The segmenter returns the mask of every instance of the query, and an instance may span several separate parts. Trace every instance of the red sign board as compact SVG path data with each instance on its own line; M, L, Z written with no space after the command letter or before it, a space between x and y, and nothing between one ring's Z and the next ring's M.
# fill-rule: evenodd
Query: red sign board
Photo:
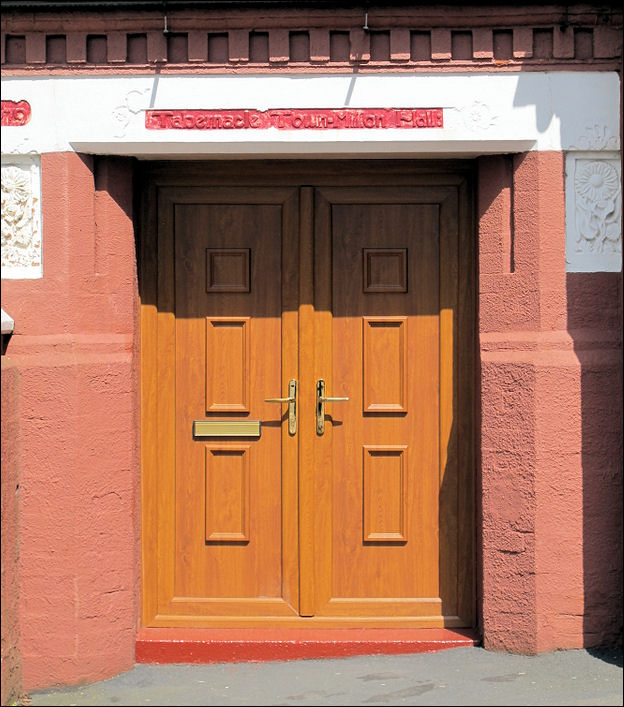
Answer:
M22 126L28 123L31 117L31 106L27 101L23 100L17 102L9 100L1 100L1 126Z
M181 130L238 130L275 128L281 130L298 130L302 129L323 130L348 129L410 129L443 128L443 110L439 108L416 109L408 108L375 109L344 108L340 109L273 109L262 111L247 109L207 110L200 109L178 110L146 110L145 125L148 130L176 129Z

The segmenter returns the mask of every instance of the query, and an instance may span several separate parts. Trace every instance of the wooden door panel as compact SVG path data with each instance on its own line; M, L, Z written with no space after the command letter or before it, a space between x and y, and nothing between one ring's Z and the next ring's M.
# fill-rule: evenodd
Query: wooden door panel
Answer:
M408 393L408 384L407 317L371 317L363 316L362 321L362 356L363 360L362 383L363 413L407 413Z
M266 403L263 398L282 395L284 377L296 375L296 357L282 357L281 338L291 336L289 318L292 307L281 267L294 259L282 250L296 247L296 234L289 233L296 214L296 192L292 190L187 190L161 198L161 208L171 213L170 230L162 235L171 240L173 253L173 307L175 315L174 348L171 359L175 372L175 404L171 422L175 432L175 464L164 476L174 474L171 518L163 562L169 577L161 588L159 614L195 624L210 619L260 615L295 616L297 605L296 566L296 522L291 499L284 505L285 496L296 486L296 478L284 479L282 473L294 473L288 459L290 439L282 439L282 407ZM232 439L225 436L207 441L193 435L194 420L261 420L261 438Z
M250 372L251 360L251 332L252 326L251 317L220 317L208 316L206 320L206 352L211 352L206 357L205 385L206 395L205 412L212 413L249 412L251 377Z
M440 489L440 203L449 194L439 189L342 189L321 189L317 195L317 237L321 251L332 255L331 278L325 278L325 305L332 310L319 338L326 343L323 370L331 396L349 396L349 402L332 404L325 435L318 440L320 463L315 470L319 478L317 507L325 511L316 524L316 537L323 550L317 555L316 614L348 620L356 616L389 621L398 617L420 625L443 624L440 576L438 496ZM323 284L321 271L316 280Z
M205 445L205 543L249 543L250 537L250 445L239 446L235 445L221 446Z
M363 543L406 543L408 539L407 524L409 499L408 474L409 466L408 462L407 445L363 445L362 502L362 522L363 528L362 539Z

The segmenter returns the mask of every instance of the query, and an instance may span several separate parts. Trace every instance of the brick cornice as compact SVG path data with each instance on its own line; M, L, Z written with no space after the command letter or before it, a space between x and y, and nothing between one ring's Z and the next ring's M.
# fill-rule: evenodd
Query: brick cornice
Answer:
M622 45L622 12L609 5L578 4L570 6L540 5L499 6L477 5L460 7L452 5L369 8L366 32L363 28L364 16L360 8L312 9L209 10L174 10L167 15L166 33L163 14L154 11L144 12L4 13L2 20L2 63L4 75L31 73L111 73L144 71L158 65L162 71L189 72L216 72L273 71L276 67L285 72L343 71L357 66L361 70L387 71L542 70L587 68L608 70L621 69Z

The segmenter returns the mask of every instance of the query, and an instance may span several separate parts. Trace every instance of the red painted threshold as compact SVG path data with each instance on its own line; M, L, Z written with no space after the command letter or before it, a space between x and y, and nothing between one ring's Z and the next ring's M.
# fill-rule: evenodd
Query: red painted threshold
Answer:
M361 655L421 653L460 647L479 645L480 640L476 631L460 629L263 629L256 628L238 629L141 628L136 639L136 663L196 663L284 661L302 659L331 658Z

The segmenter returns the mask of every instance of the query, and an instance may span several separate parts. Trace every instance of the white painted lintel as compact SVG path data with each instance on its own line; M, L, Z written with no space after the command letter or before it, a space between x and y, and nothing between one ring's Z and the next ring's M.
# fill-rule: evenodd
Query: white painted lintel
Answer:
M363 158L386 157L413 158L472 158L479 155L500 154L530 151L536 143L530 139L456 141L412 141L406 140L394 141L360 140L315 142L302 135L297 141L267 140L220 142L152 141L116 142L84 139L70 142L72 149L79 153L130 156L147 159L196 159L219 158L296 158L300 159L325 157L340 158Z

